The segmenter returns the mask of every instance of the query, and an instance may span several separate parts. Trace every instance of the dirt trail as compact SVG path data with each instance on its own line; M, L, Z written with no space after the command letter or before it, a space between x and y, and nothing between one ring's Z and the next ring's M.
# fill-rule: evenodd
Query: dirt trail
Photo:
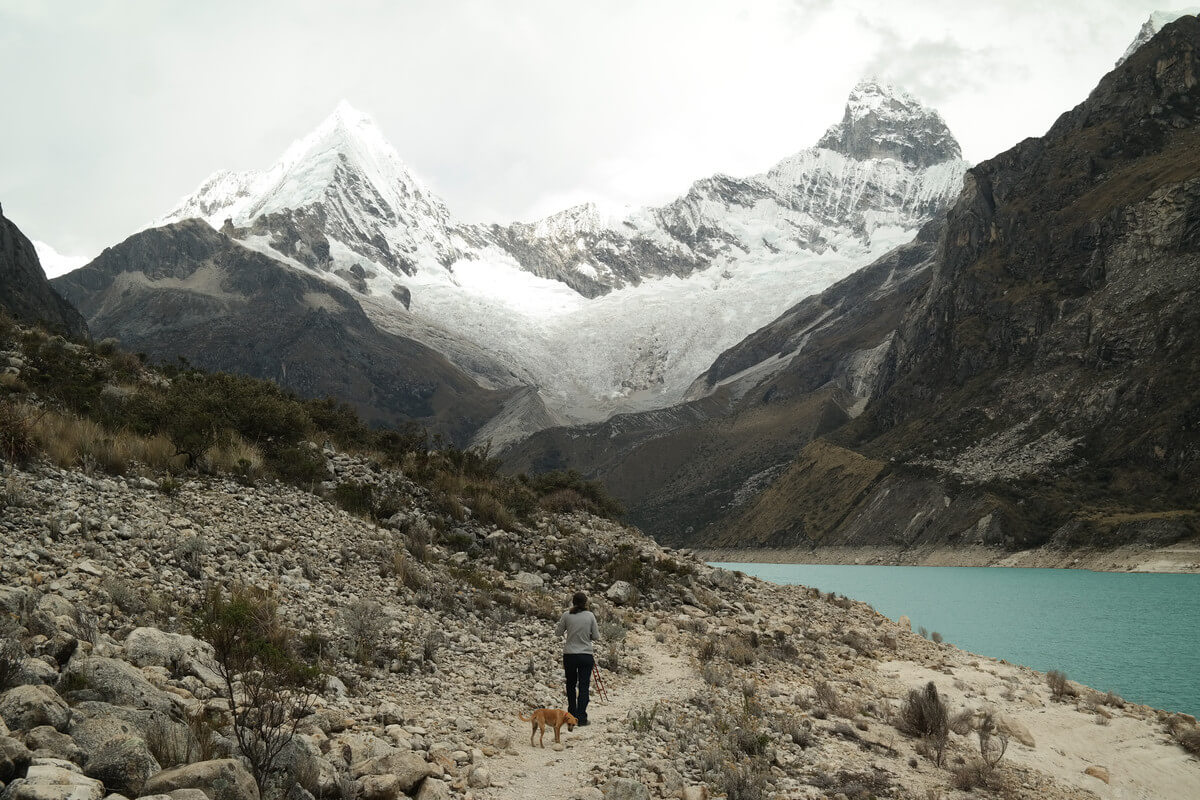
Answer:
M547 730L546 749L529 746L530 725L514 718L509 728L514 755L507 752L488 761L494 785L483 796L493 800L567 800L579 790L591 785L591 771L596 765L608 766L615 755L625 752L628 727L625 721L631 711L653 705L656 701L680 698L698 690L704 685L687 658L671 652L669 645L657 642L651 635L640 635L629 640L645 654L645 672L636 675L604 676L610 702L601 702L593 682L588 726L569 732L562 730L563 751L552 750L553 730Z

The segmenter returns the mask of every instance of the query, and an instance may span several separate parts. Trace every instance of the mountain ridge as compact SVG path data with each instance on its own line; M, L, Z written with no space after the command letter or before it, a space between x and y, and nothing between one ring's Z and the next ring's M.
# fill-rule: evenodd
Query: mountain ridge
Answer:
M363 304L377 326L423 342L454 362L468 352L483 384L536 390L547 413L510 415L520 426L494 430L497 445L521 438L546 421L590 422L618 413L663 407L681 399L712 359L787 307L904 241L957 194L965 163L957 158L957 145L936 152L950 159L922 168L892 157L861 160L824 148L809 148L783 160L765 174L741 178L717 175L694 182L686 194L670 203L614 217L585 204L535 222L502 226L459 223L416 179L400 199L370 189L379 182L353 153L364 148L328 133L349 130L351 142L363 137L404 183L411 176L367 116L341 106L333 116L297 144L246 193L241 179L219 172L194 199L182 201L165 219L196 211L246 245L371 300ZM888 96L908 112L891 117L896 139L912 119L940 120L900 91L872 84L873 96ZM278 198L271 193L297 170L320 178L305 190ZM317 167L300 170L314 141L327 141ZM401 225L395 222L411 212L417 222ZM913 148L929 136L916 130ZM353 152L344 158L334 155L344 146Z

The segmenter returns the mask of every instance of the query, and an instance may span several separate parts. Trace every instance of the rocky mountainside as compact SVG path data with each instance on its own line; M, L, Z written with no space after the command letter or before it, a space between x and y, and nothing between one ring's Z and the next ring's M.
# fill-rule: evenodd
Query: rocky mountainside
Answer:
M524 401L488 431L497 446L522 437L548 423L602 420L616 412L658 408L683 399L688 386L722 352L799 300L907 240L957 194L965 164L939 115L899 90L868 81L853 90L843 120L826 135L827 145L802 151L761 175L739 178L718 175L698 182L673 203L610 218L585 205L536 222L504 226L463 224L408 170L369 118L344 105L264 173L216 173L158 223L198 216L248 246L355 294L376 326L431 346L487 388L523 388Z
M0 211L0 311L21 322L28 323L39 322L74 337L86 337L89 331L82 316L51 287L42 268L33 243Z
M797 306L726 352L689 389L690 402L651 414L619 416L601 425L546 430L508 451L513 470L571 466L607 481L638 523L663 541L727 546L883 548L891 559L910 560L938 547L1114 546L1131 541L1163 545L1195 535L1191 392L1185 387L1196 366L1190 343L1190 270L1195 261L1194 192L1193 17L1187 17L1103 81L1083 105L1063 117L1043 139L1031 140L968 172L967 189L944 221L928 226L915 241Z
M862 415L828 437L833 444L808 448L748 510L722 524L712 540L839 545L884 544L901 549L978 544L1011 548L1041 545L1109 547L1132 542L1167 544L1196 535L1200 443L1194 385L1200 366L1194 275L1200 263L1200 87L1196 78L1200 20L1188 15L1166 26L1039 139L1032 139L968 171L964 193L949 212L926 291L906 310Z
M526 529L504 530L474 519L452 522L420 484L354 457L326 450L331 485L367 483L395 494L399 511L376 523L347 513L312 494L276 484L190 477L168 495L148 476L107 477L40 466L7 472L1 575L0 791L7 800L130 798L462 800L702 798L741 791L797 798L937 796L965 799L981 786L1014 798L1067 800L1135 794L1180 798L1200 784L1200 764L1183 748L1200 746L1195 721L1067 682L1056 696L1042 674L926 640L860 603L798 587L775 586L703 564L687 553L664 549L627 528L585 514L543 515ZM321 672L293 730L286 725L277 756L257 771L244 755L230 709L244 709L256 677L230 669L225 647L192 636L211 608L213 587L242 588L261 620L282 621L295 655ZM589 726L546 735L545 748L531 746L521 714L540 706L561 707L561 667L550 631L571 591L589 592L604 636L597 652L606 692L593 691ZM930 683L954 725L937 736L922 735L911 695Z
M87 266L55 280L54 285L88 317L95 337L117 337L127 349L148 354L154 361L170 363L182 354L197 366L270 379L307 397L335 397L354 406L367 421L394 425L415 420L459 443L466 441L503 406L503 393L485 390L434 351L418 343L376 329L352 293L309 273L291 268L193 219L145 231L104 252Z
M504 451L505 466L514 471L575 468L602 480L627 506L630 520L666 543L694 542L697 533L735 513L772 482L805 444L838 428L862 410L904 309L926 289L940 226L930 222L912 242L802 302L719 357L688 391L693 399L669 409L620 416L589 426L550 428Z
M1184 16L1200 14L1200 7L1190 7L1174 11L1165 11L1161 10L1153 12L1144 23L1133 40L1115 65L1119 67L1135 52L1142 46L1147 43L1166 25Z

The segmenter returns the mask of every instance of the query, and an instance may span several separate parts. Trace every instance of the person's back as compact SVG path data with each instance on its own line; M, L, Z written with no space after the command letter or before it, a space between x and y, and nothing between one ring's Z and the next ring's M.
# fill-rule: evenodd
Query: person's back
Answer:
M563 654L594 654L593 640L599 638L597 621L593 613L587 610L572 611L564 612L556 627L556 633L559 637L566 636L563 648Z

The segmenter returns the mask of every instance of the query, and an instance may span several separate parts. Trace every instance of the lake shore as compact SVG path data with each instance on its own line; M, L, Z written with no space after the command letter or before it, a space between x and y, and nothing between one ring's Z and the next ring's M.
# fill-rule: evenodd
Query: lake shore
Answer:
M795 548L699 548L694 551L701 559L710 562L745 562L795 564L907 566L1054 568L1067 569L1082 569L1105 572L1200 573L1200 540L1194 539L1166 547L1130 546L1109 550L1053 550L1041 548L1015 552L978 546L960 548L934 547L905 549L884 546Z

